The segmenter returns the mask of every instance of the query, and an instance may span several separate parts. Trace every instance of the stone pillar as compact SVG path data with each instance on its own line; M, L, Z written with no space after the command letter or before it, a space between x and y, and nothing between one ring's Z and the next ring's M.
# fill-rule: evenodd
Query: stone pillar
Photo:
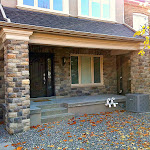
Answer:
M2 47L0 49L0 120L2 120L3 119L2 106L1 104L5 102L5 89L4 74L4 50L3 45L1 45Z
M4 74L6 88L5 89L5 99L6 107L5 118L6 130L11 134L12 134L28 130L30 129L30 98L29 67L29 54L28 45L29 37L32 33L33 32L21 31L22 30L3 29L1 32L1 37L3 38L4 48L4 70L5 76Z
M131 55L130 59L131 61L131 93L145 93L150 94L150 50L146 50L146 52L144 56L142 56L138 55L138 51L132 52Z

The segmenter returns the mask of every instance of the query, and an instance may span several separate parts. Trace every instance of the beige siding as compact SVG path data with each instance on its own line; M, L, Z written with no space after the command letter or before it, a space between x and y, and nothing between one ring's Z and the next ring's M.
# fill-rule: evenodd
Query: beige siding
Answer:
M1 4L4 6L9 7L14 7L15 8L17 4L17 0L1 0Z
M78 15L78 0L69 0L69 6L70 10L69 8L69 14L72 16L77 17Z
M116 0L116 21L119 23L124 23L124 0Z

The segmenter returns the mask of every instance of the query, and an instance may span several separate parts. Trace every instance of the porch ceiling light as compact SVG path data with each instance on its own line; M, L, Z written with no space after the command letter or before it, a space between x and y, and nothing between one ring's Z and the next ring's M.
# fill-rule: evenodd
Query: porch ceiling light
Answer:
M62 57L62 65L64 66L66 63L66 57Z

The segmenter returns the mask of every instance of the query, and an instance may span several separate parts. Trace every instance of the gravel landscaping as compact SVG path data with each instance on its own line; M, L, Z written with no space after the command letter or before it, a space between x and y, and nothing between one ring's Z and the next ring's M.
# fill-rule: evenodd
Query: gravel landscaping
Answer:
M84 116L79 116L70 120L51 123L45 124L35 127L34 127L29 131L13 135L9 135L4 129L4 125L0 125L0 148L4 148L1 150L4 150L10 146L17 150L22 149L26 149L30 150L34 149L41 150L41 149L46 150L52 149L55 150L59 149L68 150L77 150L75 149L84 150L95 150L99 149L106 150L130 150L136 149L134 150L146 149L150 150L150 113L130 113L122 111L115 111L111 113L105 113L93 114L89 115L85 114ZM11 150L11 148L8 149Z

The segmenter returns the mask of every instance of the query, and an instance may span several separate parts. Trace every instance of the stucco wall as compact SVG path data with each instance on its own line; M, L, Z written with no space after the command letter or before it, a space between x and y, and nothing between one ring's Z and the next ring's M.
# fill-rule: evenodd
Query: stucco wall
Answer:
M15 8L17 4L17 0L1 0L1 4L4 6L9 7L14 7Z
M119 23L124 23L124 0L116 0L116 21Z
M69 12L72 17L73 16L77 17L78 15L78 0L69 0L69 9L70 7Z

